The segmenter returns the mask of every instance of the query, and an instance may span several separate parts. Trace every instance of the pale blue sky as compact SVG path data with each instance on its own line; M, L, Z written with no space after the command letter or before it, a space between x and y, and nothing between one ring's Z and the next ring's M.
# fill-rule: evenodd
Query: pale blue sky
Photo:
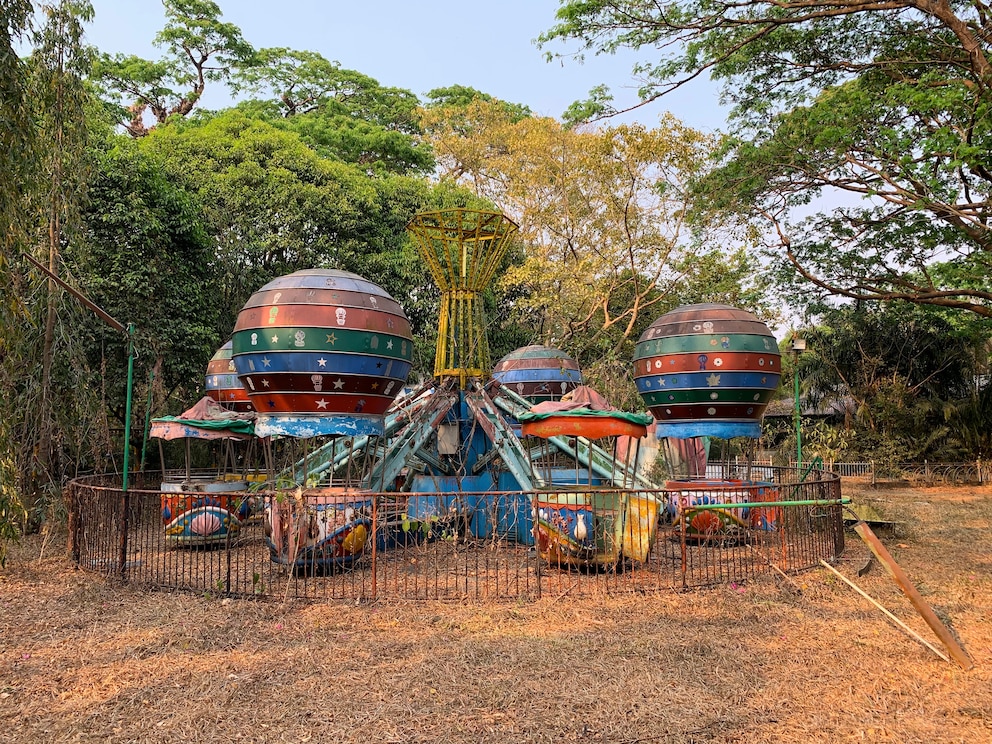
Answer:
M457 84L470 86L499 98L527 105L537 114L558 117L572 101L584 97L590 88L603 82L611 87L619 104L636 102L636 91L630 73L634 56L589 58L584 65L573 61L547 63L532 40L554 24L558 0L433 0L421 3L397 0L218 0L224 20L240 27L246 39L256 47L282 47L319 52L327 58L377 79L383 85L409 89L420 97L433 88ZM86 37L103 52L135 54L154 59L160 54L150 43L165 22L160 0L92 0L96 15ZM667 109L690 126L709 131L724 127L724 114L718 105L715 87L700 80L660 102L648 106L625 118L653 126ZM224 107L229 101L208 92L203 104L212 108Z

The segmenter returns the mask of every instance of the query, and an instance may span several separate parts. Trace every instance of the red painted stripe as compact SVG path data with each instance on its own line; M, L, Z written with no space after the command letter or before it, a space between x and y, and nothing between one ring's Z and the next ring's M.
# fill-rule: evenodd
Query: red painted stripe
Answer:
M297 287L284 289L260 290L253 295L244 306L243 310L265 306L298 304L316 306L332 306L383 311L391 314L405 317L402 307L393 298L383 295L374 295L366 293L339 289Z
M521 369L569 369L580 370L579 365L575 360L557 357L536 357L532 358L505 360L501 361L494 366L493 371L498 372Z
M317 414L329 416L336 414L344 414L383 415L395 396L340 394L325 392L315 393L276 393L270 394L258 393L249 395L256 410L263 414Z
M251 394L291 393L300 392L316 393L327 392L338 394L379 395L395 396L402 387L404 380L399 378L389 378L378 375L368 375L285 372L275 373L251 373L244 376L243 381Z
M410 323L404 316L392 314L378 310L359 309L327 305L281 304L279 305L265 305L255 308L242 310L239 314L234 328L235 332L251 329L273 327L297 327L340 328L348 330L367 330L408 337L412 336Z
M702 403L696 404L675 404L664 406L652 406L649 410L658 421L690 421L751 420L760 419L767 404L730 404L714 402L709 404Z
M773 353L715 351L713 352L695 352L659 355L637 360L634 367L634 378L680 372L703 371L750 371L781 372L780 354Z

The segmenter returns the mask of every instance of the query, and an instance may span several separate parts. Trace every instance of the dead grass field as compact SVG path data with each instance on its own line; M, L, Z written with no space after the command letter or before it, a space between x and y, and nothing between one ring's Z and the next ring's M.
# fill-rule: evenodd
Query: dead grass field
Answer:
M970 672L940 660L825 569L795 576L795 586L771 573L755 583L688 593L591 599L549 598L526 604L395 603L372 606L243 601L182 594L148 593L109 584L71 568L50 540L41 558L41 540L24 541L0 576L0 741L9 742L559 742L901 742L992 742L992 486L863 491L876 507L903 525L883 541L937 613L952 629L976 665ZM940 644L880 566L858 578L869 552L852 532L839 569L934 645Z

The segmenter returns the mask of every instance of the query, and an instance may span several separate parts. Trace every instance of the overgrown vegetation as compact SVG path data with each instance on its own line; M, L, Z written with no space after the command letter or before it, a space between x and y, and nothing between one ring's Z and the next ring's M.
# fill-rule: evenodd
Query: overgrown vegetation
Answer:
M735 49L736 19L721 17L711 29L693 20L694 4L681 8L684 22L658 32L713 43L653 70L646 98L666 88L665 76L710 69L734 85L735 137L704 135L667 116L658 126L581 124L578 119L607 112L602 94L559 121L461 84L436 88L424 100L308 51L255 48L212 0L163 0L167 23L155 40L163 56L152 61L88 49L83 32L93 10L86 0L0 0L0 93L5 126L0 127L0 280L5 288L0 343L0 562L7 539L57 511L63 482L79 471L120 468L123 448L138 451L145 405L133 407L132 441L124 442L127 342L23 256L31 256L123 324L134 323L137 352L133 397L159 414L180 412L202 392L205 363L231 332L236 314L250 294L274 276L309 267L335 267L370 277L402 302L416 336L415 375L431 372L439 295L404 231L416 211L469 205L502 210L522 227L486 297L494 357L529 343L552 343L579 360L589 381L621 408L641 408L628 367L638 336L657 316L683 303L726 302L778 323L777 305L807 310L810 351L799 362L808 401L851 400L850 414L835 426L810 429L809 447L838 457L953 458L988 456L991 446L988 331L961 316L988 314L986 84L983 41L968 59L948 62L936 52L962 43L933 15L901 22L857 8L802 26L803 5L790 6L766 38L791 50L822 49L823 57L794 63L809 74L793 84L763 35ZM633 19L652 20L653 3L565 3L547 38L586 38L588 25L627 5ZM787 223L788 208L806 206L825 185L871 195L867 206L819 215L807 232ZM215 85L248 97L226 111L202 111L202 94ZM946 309L929 313L865 300L901 298ZM654 37L642 29L602 43L646 47ZM777 298L757 258L764 242L779 280ZM858 298L857 306L825 309L824 294ZM937 60L918 78L910 59ZM882 168L862 156L872 144ZM844 75L835 59L858 63Z

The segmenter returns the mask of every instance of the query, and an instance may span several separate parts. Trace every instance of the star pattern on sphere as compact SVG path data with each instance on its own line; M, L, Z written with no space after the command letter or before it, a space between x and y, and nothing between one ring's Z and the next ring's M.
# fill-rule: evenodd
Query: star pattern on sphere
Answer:
M317 360L319 368L320 367L326 367L326 362L328 361L324 358L321 358Z
M379 384L378 382L374 382L371 387L373 391L378 390Z
M269 382L267 379L263 378L261 381L263 386L264 387L268 388L269 386Z
M333 386L334 384L334 389L342 389L344 385L345 384L343 379L339 378L338 379L334 381Z
M392 340L388 340L386 346L387 349L390 350L393 348L393 342Z
M316 402L317 408L322 409L326 409L328 405L328 401L323 398L317 401Z
M706 378L707 385L711 387L720 385L721 376L716 374L712 374Z
M659 377L658 382L659 387L665 387L666 381L664 378L660 378Z
M327 335L326 340L327 338L326 343L333 345L336 343L337 338L335 334L333 333L332 333Z
M276 405L274 400L270 399L267 402L269 407L272 408L276 407L274 406Z
M276 344L274 343L278 343L279 339L278 335L273 335L271 338L271 343Z
M271 363L271 359L267 357L263 357L262 359L263 367L269 367Z

